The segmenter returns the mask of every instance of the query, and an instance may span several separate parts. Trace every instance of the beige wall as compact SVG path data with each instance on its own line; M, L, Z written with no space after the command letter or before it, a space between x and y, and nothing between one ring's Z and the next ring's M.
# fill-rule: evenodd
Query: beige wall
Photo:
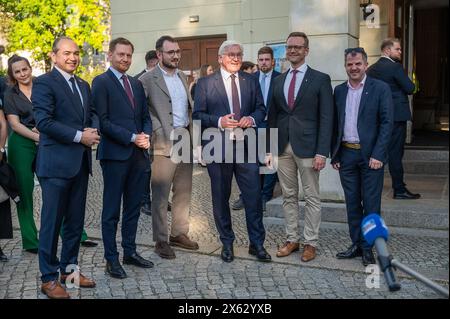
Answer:
M145 68L144 57L146 51L153 49L157 38L165 34L180 37L226 34L229 39L234 39L243 42L246 60L256 61L257 49L268 43L284 42L290 31L304 31L310 36L310 54L306 62L313 67L330 74L335 85L347 78L343 68L343 52L346 47L358 45L360 33L359 12L359 0L232 0L126 0L111 0L112 24L112 38L123 35L135 44L134 60L130 71L131 75ZM199 15L200 23L188 23L189 15Z

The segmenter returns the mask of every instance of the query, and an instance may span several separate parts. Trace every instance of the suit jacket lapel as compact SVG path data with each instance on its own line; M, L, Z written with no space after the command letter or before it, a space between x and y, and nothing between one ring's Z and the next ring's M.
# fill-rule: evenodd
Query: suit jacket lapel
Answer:
M130 106L131 110L135 111L126 93L124 88L118 79L112 71L109 68L107 72L108 75L112 80L116 86L118 90L121 94L124 99L125 99L126 103ZM131 85L131 80L130 82L130 87Z
M158 66L156 68L157 70L155 75L154 75L156 79L156 83L165 94L170 98L170 94L166 84L164 78L162 71L160 70Z
M280 82L279 83L279 87L277 91L282 91L280 92L279 92L282 98L283 99L279 99L282 101L282 107L289 113L293 112L292 111L288 106L286 98L284 94L284 86L288 73L288 71L286 71L286 72L278 76L282 78ZM274 91L273 94L275 93Z
M365 85L364 85L362 94L359 108L358 113L358 119L359 119L363 109L366 105L369 97L370 96L369 92L373 83L369 78L366 78L366 80Z
M89 102L88 97L88 93L87 88L85 84L80 78L76 77L75 76L78 85L80 89L82 97L83 103L82 107L84 120L86 117L89 105L88 104Z
M250 105L247 101L249 91L248 84L245 78L239 73L239 77L240 95L241 96L240 105L241 114L242 116L247 113L245 113L244 107Z
M65 93L69 98L73 106L73 107L83 120L83 110L75 103L72 89L69 85L64 77L58 70L54 68L52 71L52 73L55 79L63 89ZM79 85L80 89L81 91L81 87Z
M226 111L225 115L226 114L229 114L231 109L226 92L225 86L220 71L217 71L214 76L215 78L214 85L220 100L222 103L222 105Z

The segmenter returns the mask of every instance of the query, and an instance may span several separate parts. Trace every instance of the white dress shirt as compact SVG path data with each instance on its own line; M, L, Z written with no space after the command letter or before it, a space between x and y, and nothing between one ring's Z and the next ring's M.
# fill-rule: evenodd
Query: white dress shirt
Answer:
M299 67L295 69L300 71L296 73L296 78L294 100L295 100L298 94L299 90L304 78L306 72L308 68L307 64L305 63ZM288 102L288 96L289 88L293 75L292 71L295 70L291 67L290 67L284 83L284 93L286 101L287 104Z

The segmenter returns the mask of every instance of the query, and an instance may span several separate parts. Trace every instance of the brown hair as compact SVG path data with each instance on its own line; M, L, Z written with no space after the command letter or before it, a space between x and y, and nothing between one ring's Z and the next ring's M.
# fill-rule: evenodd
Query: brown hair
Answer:
M156 41L155 48L158 51L162 51L163 45L165 41L168 41L172 43L176 43L177 41L172 37L168 35L163 35L165 36L162 36Z
M384 49L389 48L391 48L394 44L395 43L401 43L401 41L397 38L388 38L384 40L383 40L381 44L381 51L384 51Z
M128 40L122 37L118 37L118 38L112 40L109 44L109 52L113 53L117 45L118 44L127 45L131 46L132 50L132 53L134 53L134 47L132 43Z
M274 53L272 48L267 46L265 46L259 49L257 54L258 56L264 54L270 54L272 59L274 58Z
M204 64L200 67L199 72L199 78L206 77L207 75L207 70L209 66L212 66L209 64Z
M304 32L293 32L288 35L287 40L292 37L300 37L304 38L305 43L305 47L308 48L309 48L309 40L307 36Z
M12 65L17 62L24 61L25 61L29 68L31 69L31 65L29 61L29 60L24 57L15 54L9 58L8 61L8 71L7 69L8 80L12 85L16 85L17 84L17 80L14 77L12 69Z
M65 36L60 36L55 39L52 45L52 52L56 54L59 49L59 42L61 42L63 40L69 40L75 42L72 38Z

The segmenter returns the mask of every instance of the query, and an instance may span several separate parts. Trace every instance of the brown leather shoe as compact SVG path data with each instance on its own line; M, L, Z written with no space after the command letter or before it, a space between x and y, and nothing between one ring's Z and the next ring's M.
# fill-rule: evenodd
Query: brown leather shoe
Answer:
M175 252L173 250L167 242L157 241L159 242L156 242L154 250L156 254L157 254L162 258L168 259L172 259L176 258Z
M295 243L287 241L286 241L281 248L279 248L276 254L277 257L285 257L290 255L291 253L299 250L299 243Z
M48 298L53 299L70 299L70 295L66 292L65 288L62 287L58 280L53 280L55 281L50 281L42 284L41 286L41 290Z
M79 273L79 287L82 288L94 288L96 285L95 281L85 276L81 273ZM65 284L66 280L69 275L61 275L60 279L61 283ZM75 279L75 277L72 278Z
M306 244L304 247L303 253L301 257L301 260L304 262L308 262L316 258L316 248L310 245Z
M169 241L170 245L179 247L191 250L195 250L199 249L199 247L198 243L193 241L189 239L187 235L183 234L177 236L176 237L170 236Z

